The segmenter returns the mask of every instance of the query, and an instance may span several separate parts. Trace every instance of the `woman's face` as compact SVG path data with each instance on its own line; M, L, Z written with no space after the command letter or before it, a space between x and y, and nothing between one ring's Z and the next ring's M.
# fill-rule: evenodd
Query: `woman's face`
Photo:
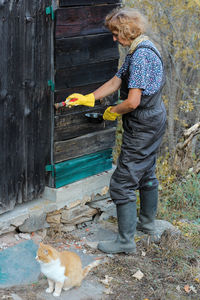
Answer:
M113 31L112 33L113 37L113 41L116 42L116 41L121 45L124 47L129 46L131 45L131 41L130 41L126 39L124 39L120 37L118 32L117 31Z

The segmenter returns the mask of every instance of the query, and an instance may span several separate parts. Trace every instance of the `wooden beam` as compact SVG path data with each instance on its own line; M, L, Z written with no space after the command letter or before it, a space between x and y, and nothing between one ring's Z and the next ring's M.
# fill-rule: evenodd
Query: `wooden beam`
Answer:
M89 85L83 86L79 86L62 90L56 90L55 93L55 103L61 102L65 100L67 96L73 93L79 93L85 95L90 93L94 91L104 83L105 81L104 82L96 83ZM116 92L109 96L108 96L100 101L96 101L95 104L95 106L100 105L98 104L103 103L105 105L114 105L118 99L118 93ZM60 109L56 111L55 112L56 115L63 114L63 112L66 113L71 113L71 111L69 109L64 107L63 109ZM81 109L82 111L86 111L85 110L83 106L78 106L80 107L73 107L73 110L76 110Z
M93 112L102 113L102 115L106 108L105 106L101 106L99 107L90 109L86 107L84 112L76 112L74 113L57 116L55 117L54 122L55 127L54 128L54 140L55 142L70 139L84 135L90 133L95 132L106 129L116 126L116 122L103 121L100 123L92 123L86 118L85 113L89 113Z
M108 61L86 65L88 64L59 70L56 71L55 80L55 86L56 90L62 89L73 88L78 86L82 86L99 82L104 82L108 80L114 76L117 71L118 64L118 60L116 59L117 60Z
M114 146L115 138L115 128L111 128L109 129L104 130L97 132L91 133L83 136L68 140L60 142L55 142L54 147L54 159L55 163L61 162L67 160L96 152L106 149L111 148Z
M98 82L100 83L96 83L83 86L79 86L71 88L68 88L64 90L55 90L55 103L60 102L65 100L67 96L75 92L78 93L85 95L90 93L92 92L102 85L105 82ZM59 111L56 112L60 112L60 109Z
M119 58L118 48L116 43L114 42L111 33L104 33L106 34L91 35L87 36L73 37L61 39L56 39L55 44L55 59L56 69L61 69L85 64L87 61L87 64L100 62L112 60Z
M60 7L69 6L74 6L85 5L89 5L106 4L114 4L119 3L120 5L121 1L119 0L60 0Z
M61 8L56 11L55 37L58 38L70 37L77 36L93 34L102 33L108 32L104 25L104 21L107 14L112 10L118 6L111 4L109 5L94 6L90 6L80 7L75 7Z

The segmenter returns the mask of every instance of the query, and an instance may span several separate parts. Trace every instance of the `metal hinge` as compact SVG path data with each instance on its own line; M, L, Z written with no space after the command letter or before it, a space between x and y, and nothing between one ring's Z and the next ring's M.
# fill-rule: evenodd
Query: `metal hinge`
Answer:
M51 88L51 91L54 92L55 90L55 84L52 80L48 80L48 86L52 87Z
M51 15L51 19L54 20L55 16L54 13L53 6L50 6L46 7L46 13L47 15Z

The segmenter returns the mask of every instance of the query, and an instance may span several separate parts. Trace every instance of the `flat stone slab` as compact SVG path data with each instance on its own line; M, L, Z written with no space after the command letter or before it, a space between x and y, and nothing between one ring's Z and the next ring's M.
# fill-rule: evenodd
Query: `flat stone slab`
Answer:
M87 280L83 280L81 287L71 289L71 290L66 291L62 291L60 297L55 297L51 294L47 294L45 291L41 293L40 293L36 295L41 297L41 299L48 300L54 300L58 298L60 300L64 300L68 299L73 300L87 300L85 299L92 300L100 300L102 299L102 295L105 289L102 285L97 282L93 281L93 282Z
M81 229L77 229L77 230L71 232L71 234L77 238L81 239L84 238L86 244L90 247L94 249L97 249L97 245L99 241L104 241L115 240L117 236L118 231L117 222L115 223L111 223L107 221L102 222L90 224L85 232ZM165 230L170 230L173 234L178 236L181 234L179 230L169 222L164 220L155 220L155 233L158 237L158 242ZM136 231L135 236L136 239L142 239L146 240L148 237L148 235L143 233L139 231Z
M38 247L31 239L27 241L23 241L16 245L10 247L0 252L0 288L6 288L34 283L39 281L40 269L40 265L35 259ZM91 281L87 281L87 277L83 282L83 284L80 288L76 288L69 291L63 291L62 295L64 295L58 299L66 299L68 296L70 300L85 299L87 298L92 299L101 299L102 292L103 290L103 286L95 282ZM72 251L76 253L80 256L82 262L83 268L89 264L97 259L97 255L83 253L85 252L80 249L75 249L71 245L66 251ZM53 296L48 294L44 291L41 295L42 299L56 299ZM47 278L46 280L46 288L48 287Z
M28 284L37 281L40 273L40 269L39 265L36 261L35 258L38 246L31 240L22 242L12 247L10 247L0 252L0 288L10 287L16 285Z

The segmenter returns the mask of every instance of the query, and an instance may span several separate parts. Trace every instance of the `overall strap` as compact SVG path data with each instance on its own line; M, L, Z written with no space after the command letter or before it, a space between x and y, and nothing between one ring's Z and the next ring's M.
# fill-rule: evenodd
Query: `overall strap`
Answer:
M161 61L161 62L163 66L163 61L160 55L156 50L154 50L156 49L151 46L144 45L140 45L139 47L138 45L130 55L132 58L132 56L138 49L143 48L149 49L153 51L159 58Z

